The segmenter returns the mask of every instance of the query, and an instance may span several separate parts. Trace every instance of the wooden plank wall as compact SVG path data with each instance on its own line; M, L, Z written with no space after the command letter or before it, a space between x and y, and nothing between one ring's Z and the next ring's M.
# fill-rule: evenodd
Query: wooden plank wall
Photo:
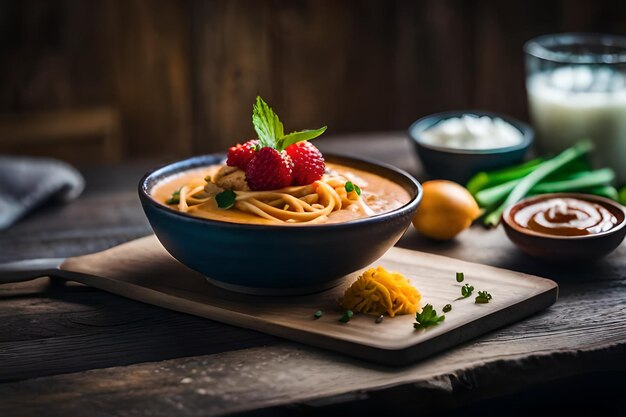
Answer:
M125 158L159 155L179 156L220 150L253 134L250 119L251 104L258 93L267 99L282 117L288 130L317 127L326 123L332 133L405 129L414 119L433 112L461 108L482 108L526 118L522 45L527 39L540 34L565 31L590 31L626 34L626 2L603 0L532 0L516 2L485 0L352 1L348 0L94 0L22 1L0 0L0 115L27 114L59 110L109 107L121 119L121 153ZM0 136L0 152L7 149Z

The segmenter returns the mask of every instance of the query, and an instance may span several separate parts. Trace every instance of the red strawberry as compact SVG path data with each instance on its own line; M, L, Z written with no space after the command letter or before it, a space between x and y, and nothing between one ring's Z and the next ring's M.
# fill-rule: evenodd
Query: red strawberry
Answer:
M292 174L295 185L305 185L310 184L322 178L325 170L325 166L324 159L320 151L314 145L307 141L302 141L288 146L285 151L290 157L294 165Z
M238 144L228 149L227 160L226 162L228 166L233 166L245 170L249 162L256 153L258 144L258 140L250 140L242 144Z
M250 189L256 191L280 189L291 185L292 181L292 172L293 164L290 157L283 151L279 151L269 147L263 147L258 151L249 162L245 170L246 180Z

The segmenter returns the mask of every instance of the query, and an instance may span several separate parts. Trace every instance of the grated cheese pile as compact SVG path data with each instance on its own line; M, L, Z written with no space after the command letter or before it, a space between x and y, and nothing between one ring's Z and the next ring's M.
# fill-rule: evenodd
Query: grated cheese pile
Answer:
M396 272L391 272L379 266L375 268L371 268L364 272L345 292L340 304L343 308L362 313L376 315L387 314L392 318L396 315L416 313L421 297L419 291L413 287L408 279Z

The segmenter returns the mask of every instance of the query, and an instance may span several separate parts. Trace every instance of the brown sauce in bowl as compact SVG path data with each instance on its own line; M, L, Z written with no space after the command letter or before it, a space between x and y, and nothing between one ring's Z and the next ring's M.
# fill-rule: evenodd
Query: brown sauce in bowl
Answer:
M511 218L514 223L523 228L540 233L559 236L583 236L596 234L608 231L615 227L618 223L616 216L600 203L572 197L551 197L553 198L539 199L513 212Z

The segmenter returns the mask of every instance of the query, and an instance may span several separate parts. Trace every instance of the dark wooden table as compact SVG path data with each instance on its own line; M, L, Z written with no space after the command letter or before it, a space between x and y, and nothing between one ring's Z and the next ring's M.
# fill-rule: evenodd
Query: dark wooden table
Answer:
M73 283L58 283L43 277L32 282L0 285L0 416L220 415L246 412L256 415L349 415L353 413L387 415L391 412L454 415L552 415L558 411L586 411L593 415L623 415L626 401L626 244L598 264L572 268L554 267L520 254L499 230L486 230L476 225L453 242L439 243L426 240L410 229L398 245L553 278L560 284L560 300L546 311L409 367L397 369L384 367L257 333L139 303ZM88 186L83 196L71 205L45 208L0 235L0 262L39 257L64 257L97 251L151 233L136 196L135 186L142 173L159 162L143 161L112 167L84 167ZM421 177L418 163L402 133L391 133L326 138L318 143L323 150L371 157L397 165Z

